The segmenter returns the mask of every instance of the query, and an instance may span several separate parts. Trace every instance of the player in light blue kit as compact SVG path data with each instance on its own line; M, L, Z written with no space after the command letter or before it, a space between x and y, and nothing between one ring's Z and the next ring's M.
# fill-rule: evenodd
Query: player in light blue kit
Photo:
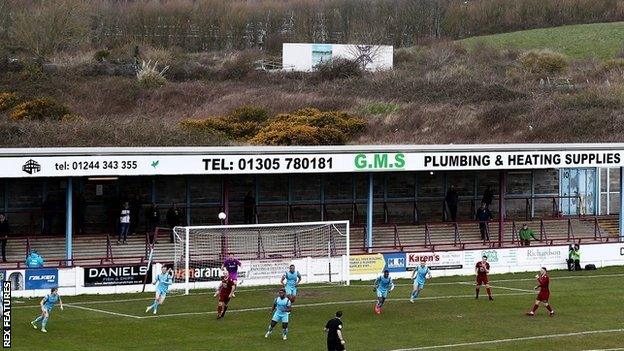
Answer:
M297 292L297 287L301 280L301 276L299 272L295 270L295 265L291 264L288 271L283 275L281 279L281 283L284 287L287 298L294 304L296 298Z
M412 276L413 284L413 288L410 299L410 302L413 303L415 299L419 297L420 290L423 290L427 279L431 279L431 275L429 267L426 266L425 260L421 261L419 266L414 269Z
M283 340L287 340L288 329L289 315L292 309L291 306L291 301L286 297L286 293L285 289L280 289L278 294L279 296L275 299L272 310L273 315L265 337L268 338L271 334L274 328L277 324L281 322L283 330L282 334L283 336Z
M167 294L169 286L173 283L172 278L173 273L172 270L163 265L161 269L161 274L158 274L153 284L156 285L155 299L152 305L148 306L145 311L146 313L153 309L153 314L156 314L159 305L163 304Z
M380 314L382 311L382 307L386 299L387 299L388 293L394 289L394 284L391 277L389 275L389 271L384 269L382 277L381 275L375 280L374 291L376 291L378 301L377 302L374 310L376 314Z
M37 323L41 321L41 331L45 333L47 332L46 328L47 322L49 318L50 313L54 306L58 303L61 310L63 310L63 304L61 298L58 294L58 288L52 288L50 294L47 294L41 301L40 303L42 314L30 323L34 329L37 329Z

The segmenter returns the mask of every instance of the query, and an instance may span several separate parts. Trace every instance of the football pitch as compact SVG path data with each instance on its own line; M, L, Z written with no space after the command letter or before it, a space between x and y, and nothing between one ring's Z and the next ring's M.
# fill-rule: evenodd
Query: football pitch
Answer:
M397 288L391 292L381 316L373 313L375 295L372 289L372 282L355 282L350 286L302 285L290 316L288 341L281 340L281 326L277 326L270 338L263 338L271 316L270 308L279 287L240 287L224 319L216 320L216 300L212 290L194 291L189 295L169 296L156 315L143 313L153 299L153 293L135 294L64 297L65 310L53 309L45 334L31 328L29 322L39 314L38 299L14 299L12 314L12 348L16 350L160 350L326 350L324 326L337 310L343 310L344 335L347 350L590 350L624 348L624 267L612 267L593 271L571 272L551 271L551 303L556 313L552 319L541 306L535 317L524 316L534 302L535 273L492 275L490 279L495 301L488 301L484 288L478 301L474 299L473 277L434 277L428 282L419 299L413 305L409 301L411 286L409 280L396 280Z

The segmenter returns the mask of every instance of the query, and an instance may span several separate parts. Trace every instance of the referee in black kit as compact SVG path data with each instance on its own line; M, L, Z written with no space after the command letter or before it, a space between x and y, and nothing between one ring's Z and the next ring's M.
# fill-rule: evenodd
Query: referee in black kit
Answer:
M328 321L325 327L325 331L327 334L327 343L328 351L344 351L345 349L344 345L345 341L342 334L342 320L341 322L342 313L341 311L337 311L334 318Z

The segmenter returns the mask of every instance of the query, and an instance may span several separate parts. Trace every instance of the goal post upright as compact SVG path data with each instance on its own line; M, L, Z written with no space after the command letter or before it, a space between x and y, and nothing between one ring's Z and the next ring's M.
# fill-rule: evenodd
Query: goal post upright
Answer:
M190 254L189 256L190 250L190 231L189 227L185 227L185 294L188 295L190 289L189 284L189 277L190 273L189 260Z
M350 223L349 221L345 221L346 229L346 261L344 264L344 268L342 269L346 270L346 276L345 281L347 286L351 285L350 284Z

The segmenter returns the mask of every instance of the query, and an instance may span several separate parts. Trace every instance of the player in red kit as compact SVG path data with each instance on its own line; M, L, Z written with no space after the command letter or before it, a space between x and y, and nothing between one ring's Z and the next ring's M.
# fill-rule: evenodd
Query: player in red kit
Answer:
M488 275L490 270L490 266L487 260L487 256L483 256L481 261L477 262L475 268L476 276L477 274L476 281L476 299L478 299L481 285L485 285L489 300L493 300L491 289L489 285Z
M234 295L236 287L236 283L230 278L229 273L225 272L221 280L221 284L220 284L215 296L219 296L217 311L217 319L223 318L227 310L229 301Z
M534 289L538 291L538 294L533 307L532 310L526 313L529 316L534 316L536 311L539 307L540 303L544 304L546 309L548 310L550 317L554 316L554 311L550 305L549 302L550 293L549 288L549 277L547 273L547 269L544 267L542 267L538 275L536 275L537 280L538 284Z

